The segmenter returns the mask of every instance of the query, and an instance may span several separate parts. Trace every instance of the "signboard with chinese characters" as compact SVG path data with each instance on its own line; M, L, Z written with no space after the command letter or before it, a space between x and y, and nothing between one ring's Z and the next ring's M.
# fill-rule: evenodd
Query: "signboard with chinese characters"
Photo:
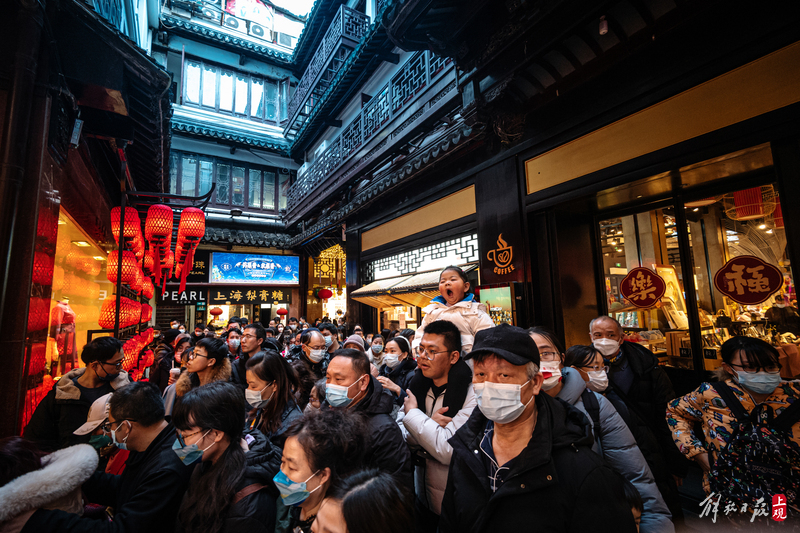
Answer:
M771 295L780 290L783 283L783 275L779 269L755 256L743 255L732 258L714 275L714 283L717 290L735 302L744 305L754 305L766 301Z
M210 282L217 284L229 284L233 283L275 285L299 285L299 256L288 256L235 253L214 252L211 256L211 273Z
M633 269L628 273L620 284L620 292L627 300L631 304L639 308L651 308L664 296L666 289L666 284L662 277L650 269L642 267L638 267Z
M194 258L194 263L191 271L187 276L186 280L188 284L197 283L208 283L209 279L210 259L210 250L196 250Z
M291 304L291 289L275 288L254 288L238 286L236 287L222 287L209 289L209 302L211 305L220 304L237 305L246 304L253 304L257 305L266 304Z

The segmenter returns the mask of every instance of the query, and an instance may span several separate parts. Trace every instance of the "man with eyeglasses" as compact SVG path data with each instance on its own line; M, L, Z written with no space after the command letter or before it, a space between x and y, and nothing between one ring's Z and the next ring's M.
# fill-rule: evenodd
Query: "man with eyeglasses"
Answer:
M129 383L128 373L122 370L123 357L122 342L112 337L100 337L87 344L83 349L81 358L87 367L72 370L63 376L38 405L23 434L25 438L35 442L44 450L53 450L81 443L88 443L90 435L74 435L73 432L85 423L92 404L95 400Z
M299 333L298 334L299 343L291 350L287 356L287 360L291 362L299 360L305 363L314 376L315 381L323 379L330 360L324 336L317 328L310 328Z
M231 381L239 385L244 391L248 386L246 379L246 364L248 359L262 349L262 344L266 337L265 329L258 323L254 323L244 327L240 340L240 355L233 360L232 365L232 372Z
M114 475L103 472L96 472L82 487L88 501L108 507L113 520L99 520L61 511L39 509L31 516L25 527L25 531L48 532L151 532L172 530L194 467L184 465L173 449L176 438L176 428L165 421L163 401L156 386L146 382L136 382L121 388L111 395L107 420L101 427L119 448L131 450L122 475Z
M442 500L446 486L452 449L448 441L469 418L476 404L472 383L472 371L460 357L461 349L461 335L456 325L446 320L437 320L428 325L420 342L417 363L419 369L411 380L404 403L404 415L402 422L407 432L407 440L417 458L415 469L415 486L425 488L424 493L418 493L416 499L418 531L435 532L438 526Z

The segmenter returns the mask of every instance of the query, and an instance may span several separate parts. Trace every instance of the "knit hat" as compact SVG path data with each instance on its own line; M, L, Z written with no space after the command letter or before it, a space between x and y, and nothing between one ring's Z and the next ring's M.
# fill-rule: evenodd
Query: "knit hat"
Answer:
M359 335L353 334L344 341L343 348L347 348L348 344L355 343L359 350L364 351L366 350L363 338Z
M172 345L175 339L180 335L180 331L177 329L170 328L165 330L162 330L162 334L163 342L166 344Z

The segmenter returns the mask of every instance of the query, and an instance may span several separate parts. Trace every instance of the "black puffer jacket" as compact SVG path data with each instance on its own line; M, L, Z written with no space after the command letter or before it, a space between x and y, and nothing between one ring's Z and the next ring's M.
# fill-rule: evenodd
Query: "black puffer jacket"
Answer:
M417 363L409 356L393 369L389 369L385 364L381 366L379 376L385 376L401 388L401 394L395 401L401 403L406 395L405 392L408 388L415 371L417 367Z
M392 410L394 401L394 395L385 389L375 377L370 376L370 383L365 397L354 406L353 410L364 415L367 423L370 440L367 456L369 466L383 470L394 475L398 482L407 487L413 487L413 465L409 449L398 425L389 414Z
M295 346L286 357L286 360L290 362L301 361L307 365L310 371L314 376L316 380L322 379L326 377L326 371L331 358L330 353L325 353L323 359L318 363L311 362L305 355L301 347Z
M286 431L292 424L295 420L303 416L303 412L299 408L295 401L290 399L281 414L281 424L279 428L272 432L265 432L264 436L271 441L272 444L282 450L286 439L284 435ZM258 409L253 417L248 420L248 426L249 428L261 431L261 426L264 409Z
M160 343L154 351L154 363L150 366L149 382L154 383L162 394L168 385L169 375L170 370L173 366L175 353L173 348L170 344Z
M580 411L560 400L539 393L536 400L538 417L533 434L525 449L515 458L503 484L493 494L489 481L489 474L481 457L480 445L487 425L487 418L476 408L470 418L449 441L453 449L439 527L439 532L489 532L534 529L538 532L636 532L630 507L625 501L620 477L603 464L602 459L591 450L592 439L587 420Z

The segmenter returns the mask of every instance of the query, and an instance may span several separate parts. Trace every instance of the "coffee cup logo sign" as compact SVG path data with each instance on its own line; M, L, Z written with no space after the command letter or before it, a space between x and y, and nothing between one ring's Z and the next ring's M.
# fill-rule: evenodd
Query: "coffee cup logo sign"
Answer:
M744 305L754 305L766 301L771 295L780 290L783 283L783 275L778 268L754 256L744 255L730 259L714 276L714 283L717 290L735 302Z
M638 267L631 270L625 277L620 285L620 292L633 306L640 308L649 308L654 306L666 292L666 284L663 278L648 268Z
M509 246L503 239L501 233L498 238L497 243L497 249L489 250L486 257L496 265L493 269L495 274L502 275L507 274L515 270L514 264L511 264L513 260L513 246Z

